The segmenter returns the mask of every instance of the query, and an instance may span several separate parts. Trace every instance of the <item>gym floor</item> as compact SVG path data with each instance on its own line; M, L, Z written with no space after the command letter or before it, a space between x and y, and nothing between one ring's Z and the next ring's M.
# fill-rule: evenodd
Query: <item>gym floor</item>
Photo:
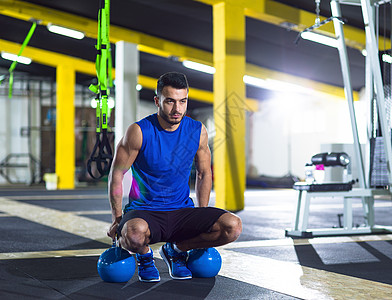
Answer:
M1 230L0 249L0 299L318 299L392 299L392 234L332 237L322 237L310 239L294 239L285 237L285 229L291 227L298 193L293 190L247 190L245 196L245 210L237 213L243 219L243 232L237 242L218 248L224 262L218 277L204 279L198 278L182 281L171 280L167 268L158 253L159 244L151 245L155 252L156 263L161 275L161 283L140 283L136 273L128 283L106 283L98 276L96 266L99 255L110 247L111 241L105 234L111 220L106 188L97 186L69 191L48 191L41 187L0 188L0 226ZM311 205L309 224L312 228L330 228L339 226L339 216L344 207L340 198L313 200ZM390 197L377 199L375 205L376 223L382 225L392 225L392 203ZM354 199L354 224L359 226L363 223L360 199Z

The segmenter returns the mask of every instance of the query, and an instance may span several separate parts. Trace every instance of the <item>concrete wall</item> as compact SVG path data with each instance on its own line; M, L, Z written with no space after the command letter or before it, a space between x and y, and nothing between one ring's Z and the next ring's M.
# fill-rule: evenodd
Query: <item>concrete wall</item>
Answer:
M347 101L343 99L330 98L321 96L315 97L277 94L272 98L261 102L260 110L253 115L254 128L252 139L253 148L251 161L259 174L271 176L282 176L290 173L299 177L304 178L304 165L309 162L312 156L322 151L321 144L348 144L353 143L353 138ZM356 101L355 106L358 128L361 143L367 143L367 109L365 101Z
M8 98L8 85L4 84L0 86L0 121L0 143L3 147L0 147L0 161L4 162L8 155L15 155L7 162L10 164L25 165L29 165L31 161L28 158L27 154L30 153L34 158L38 157L40 144L39 141L39 135L37 131L30 131L30 143L29 141L27 128L30 120L30 126L39 126L40 115L39 104L39 98L36 92L38 87L38 82L19 81L15 80L13 87L13 95L11 99ZM34 175L29 172L27 168L11 168L7 169L3 169L12 181L23 183L29 183ZM5 177L0 177L0 184L6 183ZM19 157L16 155L24 155Z

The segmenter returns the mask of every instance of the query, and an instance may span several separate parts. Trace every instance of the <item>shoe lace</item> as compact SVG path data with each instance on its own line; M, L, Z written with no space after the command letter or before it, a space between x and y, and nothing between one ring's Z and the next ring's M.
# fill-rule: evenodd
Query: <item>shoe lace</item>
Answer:
M187 253L177 253L176 255L172 256L172 260L174 264L175 263L179 265L184 265L184 266L186 265Z
M145 270L143 269L148 269L149 267L153 267L154 265L154 259L150 257L138 257L138 266L139 268Z

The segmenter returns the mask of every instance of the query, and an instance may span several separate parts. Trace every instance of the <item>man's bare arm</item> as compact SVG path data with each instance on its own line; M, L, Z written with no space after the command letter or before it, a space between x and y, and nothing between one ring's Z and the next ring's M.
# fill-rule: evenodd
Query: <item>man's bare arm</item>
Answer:
M130 169L138 154L142 144L142 133L140 127L136 124L131 124L128 128L124 136L117 145L115 154L109 175L108 181L109 189L109 199L112 211L112 224L108 232L109 237L114 238L118 223L121 221L122 215L123 180L124 174Z
M196 168L196 184L195 182L196 196L198 201L199 207L206 207L208 206L210 194L212 186L211 156L210 150L208 144L208 134L206 129L203 124L201 131L200 139L199 148L196 154L195 160Z

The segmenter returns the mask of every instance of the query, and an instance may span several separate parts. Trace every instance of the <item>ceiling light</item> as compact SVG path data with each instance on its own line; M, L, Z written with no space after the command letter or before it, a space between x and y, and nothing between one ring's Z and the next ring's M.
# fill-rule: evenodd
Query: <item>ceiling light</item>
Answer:
M214 74L215 73L215 69L214 67L199 63L187 60L184 60L182 63L184 67L195 70L210 74Z
M83 39L84 37L84 33L80 31L75 30L59 26L58 25L48 24L47 27L47 29L51 32L62 35L77 39Z
M307 94L312 93L315 91L311 88L309 88L304 86L289 82L279 80L271 79L268 78L265 83L273 90L288 92L292 93L296 93Z
M247 75L244 75L243 78L243 82L246 84L261 88L268 88L267 83L266 85L266 80L262 79Z
M32 61L30 58L25 57L16 55L11 53L1 51L1 56L4 60L5 59L13 61L16 61L23 64L29 65Z
M338 42L336 38L331 37L313 32L309 31L306 31L301 33L301 37L304 39L319 43L323 44L328 46L337 48L338 46Z
M244 75L243 79L244 83L250 85L261 88L275 91L295 93L308 94L313 92L313 89L309 88L296 84L284 81L276 80L268 78L267 79L263 79L247 75Z

